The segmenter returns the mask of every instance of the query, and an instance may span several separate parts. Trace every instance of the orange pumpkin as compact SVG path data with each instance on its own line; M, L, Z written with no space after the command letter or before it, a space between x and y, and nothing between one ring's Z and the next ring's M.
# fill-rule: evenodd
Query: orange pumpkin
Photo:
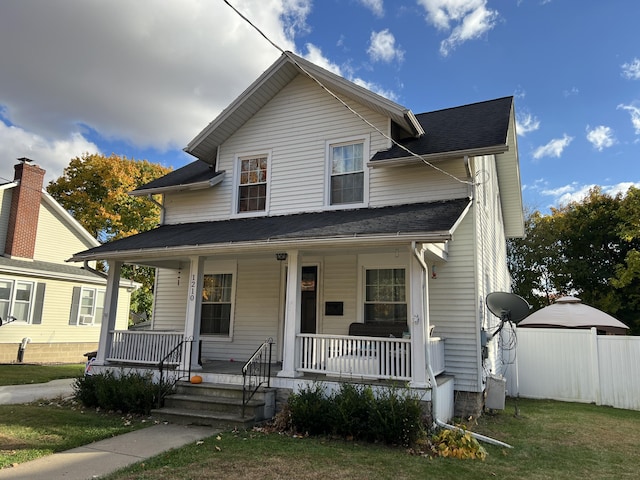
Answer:
M198 375L195 375L190 378L190 383L194 384L198 384L202 383L203 379L202 377Z

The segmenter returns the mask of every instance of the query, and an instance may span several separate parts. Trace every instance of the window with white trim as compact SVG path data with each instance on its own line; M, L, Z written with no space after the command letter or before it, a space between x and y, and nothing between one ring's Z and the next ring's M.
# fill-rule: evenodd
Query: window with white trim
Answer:
M201 335L230 336L231 330L231 323L233 312L233 274L229 273L204 274L202 293L201 322L201 326L200 331Z
M366 269L365 274L365 288L364 319L365 323L396 323L407 324L406 271L404 268L380 268L378 269Z
M85 287L74 287L73 291L71 312L69 322L70 325L100 325L103 317L105 298L105 290L100 290L95 288Z
M4 279L0 279L0 318L6 321L8 317L14 317L15 321L30 322L32 317L32 313L34 297L34 282Z
M328 205L360 204L365 202L366 184L365 160L368 155L368 142L361 139L355 141L348 141L328 144L329 182L328 188L329 194Z
M269 157L266 153L260 155L241 157L238 160L238 177L237 204L236 213L259 212L265 212L267 208L268 195Z

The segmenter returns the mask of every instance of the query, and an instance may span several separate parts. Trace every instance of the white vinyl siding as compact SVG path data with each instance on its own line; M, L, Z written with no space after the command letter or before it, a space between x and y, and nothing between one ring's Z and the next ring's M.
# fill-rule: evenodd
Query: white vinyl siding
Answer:
M6 236L7 238L9 219L11 206L12 192L11 190L4 189L0 189L0 252L4 254L6 243Z
M350 112L310 80L300 76L293 80L260 111L221 146L218 157L217 170L226 171L227 175L224 181L213 188L196 192L167 194L165 223L177 223L226 219L232 214L233 174L236 156L244 151L260 152L268 149L272 154L269 215L273 215L304 211L320 210L325 208L326 170L326 142L345 137L345 132L354 137L369 137L370 152L388 148L388 141ZM389 131L389 120L383 116L350 102L352 106L383 131Z
M332 255L324 258L323 269L323 279L321 283L323 290L323 302L343 302L343 316L325 315L324 303L320 309L320 318L321 332L326 334L341 335L348 335L348 328L351 323L358 321L357 314L357 255Z
M394 167L380 167L371 169L369 177L370 190L369 197L369 204L373 207L411 203L446 200L456 198L461 198L470 196L469 186L433 169L429 165L419 163L414 165ZM437 162L437 166L463 181L469 180L463 157Z
M222 341L202 336L202 358L209 360L219 360L244 362L251 356L258 346L268 338L272 338L277 341L278 336L280 297L280 264L273 255L268 257L239 259L237 266L237 271L235 303L235 313L232 322L232 341ZM273 349L273 360L275 361L278 349L278 345L274 344Z
M157 269L156 276L155 293L153 319L153 330L169 330L184 331L188 291L189 265L187 262L181 270L163 269Z

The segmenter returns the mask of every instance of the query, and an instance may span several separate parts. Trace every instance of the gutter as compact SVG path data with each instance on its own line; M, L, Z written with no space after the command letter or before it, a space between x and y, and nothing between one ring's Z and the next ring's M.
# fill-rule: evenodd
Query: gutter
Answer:
M431 396L432 414L434 421L434 425L444 428L464 433L468 432L472 437L478 440L495 445L507 448L513 448L510 445L495 439L448 424L437 418L437 382L430 361L430 345L429 338L427 338L426 346L427 372L431 386L432 392ZM417 249L415 240L411 246L414 255L422 267L424 275L422 275L422 295L423 318L427 319L427 312L426 286L428 271L428 267Z
M370 168L376 168L400 166L418 164L425 160L432 162L434 160L443 160L453 158L469 157L504 153L509 151L509 146L505 144L503 145L498 145L473 149L460 150L447 152L442 152L430 154L421 154L419 158L407 156L407 157L385 159L379 160L369 160L366 165Z
M419 240L428 243L441 243L452 239L452 234L448 231L437 231L439 232L403 234L399 232L393 235L388 234L376 236L369 235L365 237L357 235L308 239L282 239L274 240L268 239L257 242L228 243L165 247L147 248L141 248L133 250L118 250L107 252L83 255L79 254L74 255L69 261L80 262L87 260L102 260L141 257L146 258L155 256L186 255L199 254L197 255L219 254L242 253L249 249L254 250L258 248L271 248L275 249L282 248L302 248L318 246L329 249L338 248L355 244L359 246L374 245L396 244Z

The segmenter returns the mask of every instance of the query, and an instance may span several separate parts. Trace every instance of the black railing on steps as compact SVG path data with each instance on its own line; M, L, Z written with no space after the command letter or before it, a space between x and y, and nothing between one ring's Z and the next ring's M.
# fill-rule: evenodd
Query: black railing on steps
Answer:
M271 364L273 339L269 337L254 353L242 368L243 382L243 392L242 415L243 419L245 415L245 407L260 387L266 383L267 388L270 387Z
M180 342L159 361L157 365L159 372L159 391L157 401L158 408L161 407L165 396L172 391L176 383L180 380L185 378L189 379L191 376L191 361L193 345L193 337L187 337ZM164 378L164 373L169 367L175 373L170 380L165 385ZM185 356L189 360L185 363L189 366L185 369L180 367Z

